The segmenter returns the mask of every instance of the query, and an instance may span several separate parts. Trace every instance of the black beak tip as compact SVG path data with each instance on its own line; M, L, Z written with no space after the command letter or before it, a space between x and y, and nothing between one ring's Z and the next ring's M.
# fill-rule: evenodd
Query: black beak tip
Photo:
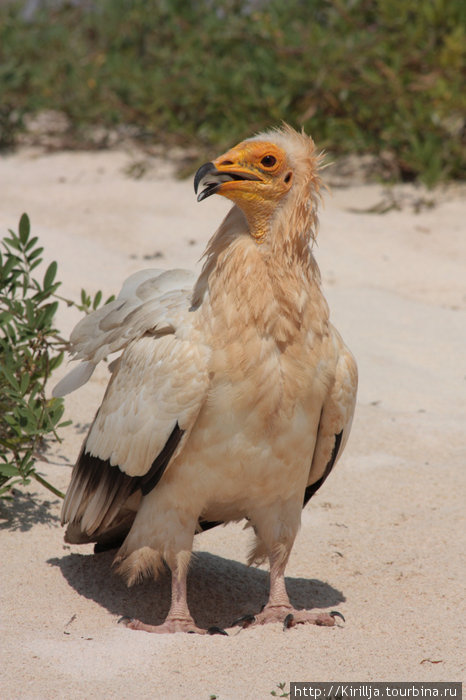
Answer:
M197 195L197 193L199 188L199 184L206 175L210 173L216 172L216 168L212 162L207 162L200 167L197 171L194 178L194 190Z

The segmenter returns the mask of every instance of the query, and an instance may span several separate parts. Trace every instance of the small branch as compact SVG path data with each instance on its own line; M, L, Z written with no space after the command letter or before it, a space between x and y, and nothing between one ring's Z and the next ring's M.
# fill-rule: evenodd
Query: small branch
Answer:
M53 493L59 497L63 499L65 498L65 494L64 494L53 486L42 477L36 472L30 472L29 476L34 478L46 488Z

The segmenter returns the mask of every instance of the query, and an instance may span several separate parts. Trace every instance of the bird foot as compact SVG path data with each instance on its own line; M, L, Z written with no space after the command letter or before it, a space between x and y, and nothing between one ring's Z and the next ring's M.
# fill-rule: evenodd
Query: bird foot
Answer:
M126 618L124 621L127 628L134 630L141 630L146 632L160 634L180 632L202 634L207 634L208 630L197 627L192 618L168 618L160 625L151 625L144 623L139 620Z
M307 610L296 610L292 606L282 605L266 605L262 611L254 616L245 616L236 622L244 627L250 627L273 622L278 622L282 623L285 630L300 624L314 624L320 626L335 626L335 616L341 617L344 620L343 616L335 610L329 613L318 612L318 613Z

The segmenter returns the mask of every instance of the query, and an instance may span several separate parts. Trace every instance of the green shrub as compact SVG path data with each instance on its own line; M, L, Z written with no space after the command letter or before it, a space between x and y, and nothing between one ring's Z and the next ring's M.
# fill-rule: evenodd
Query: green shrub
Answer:
M67 344L54 325L58 305L62 302L84 311L97 307L102 296L99 291L93 299L82 289L80 305L62 298L56 293L61 283L56 281L57 263L53 261L47 268L41 280L36 278L35 271L41 263L43 248L39 245L37 237L31 237L29 217L25 214L20 219L18 234L11 230L0 242L0 498L6 497L15 483L28 483L32 477L57 495L64 496L35 470L35 462L46 438L58 439L57 430L70 423L61 421L64 409L63 399L46 397L46 385L52 371L61 364Z
M79 7L69 4L39 13L26 23L19 10L8 5L0 9L0 87L4 95L3 104L14 105L18 129L22 113L48 108L61 109L69 117L78 138L84 126L130 124L138 128L141 137L209 148L226 146L252 132L283 120L306 127L319 144L335 153L391 151L402 177L428 181L465 177L464 149L466 100L464 88L466 40L465 3L461 0L353 0L262 0L198 0L195 4L177 0L105 0Z

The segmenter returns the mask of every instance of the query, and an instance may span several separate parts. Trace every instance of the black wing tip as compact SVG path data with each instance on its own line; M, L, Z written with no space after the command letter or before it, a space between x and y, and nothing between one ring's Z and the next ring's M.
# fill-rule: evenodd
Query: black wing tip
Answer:
M337 434L335 434L335 440L330 459L326 466L324 473L321 478L306 488L304 498L303 507L305 506L314 494L318 491L330 473L338 456L341 444L343 433L343 429Z
M139 490L146 496L158 484L176 449L185 432L176 423L163 448L154 460L148 472L142 476L131 476L123 472L117 464L113 465L109 459L104 459L92 454L84 448L77 462L69 489L72 493L71 502L77 490L81 491L80 504L73 509L76 514L71 522L66 516L63 520L78 527L85 516L87 505L83 511L80 505L89 502L98 490L102 495L102 506L96 518L91 537L87 536L86 541L98 541L96 551L103 551L108 548L113 548L119 544L117 540L110 542L105 538L99 538L101 533L111 529L121 507L132 494Z
M174 427L163 448L154 460L149 471L143 477L138 477L143 495L146 495L153 490L160 480L183 436L186 431L179 427L178 421Z

